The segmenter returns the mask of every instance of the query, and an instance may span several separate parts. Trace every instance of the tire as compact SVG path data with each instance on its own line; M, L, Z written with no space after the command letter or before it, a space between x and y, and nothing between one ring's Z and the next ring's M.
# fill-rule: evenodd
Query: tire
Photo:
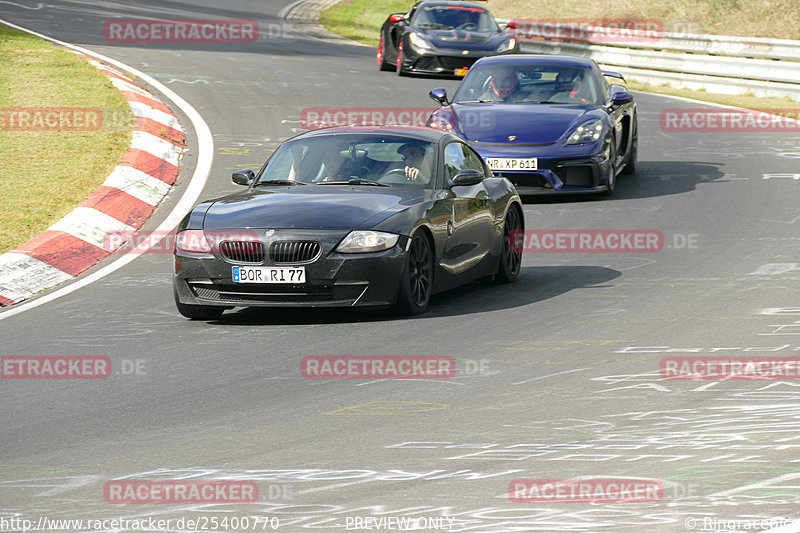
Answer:
M402 40L398 46L397 58L396 63L396 71L398 76L405 76L406 74L403 69L403 56L404 46Z
M192 320L215 320L220 318L225 309L221 308L186 304L181 303L175 291L174 293L175 304L179 313L183 316Z
M614 192L616 184L616 149L613 144L610 149L610 167L609 174L607 180L607 188L602 194L606 196L611 196Z
M384 36L382 32L380 39L380 41L376 56L378 67L380 71L390 71L394 69L393 64L385 62L385 49Z
M422 231L418 231L412 238L406 257L406 261L401 278L398 300L398 308L402 313L410 315L418 315L424 313L427 309L432 292L432 286L434 267L433 258L430 243Z
M506 215L503 231L503 241L500 262L495 278L495 283L511 283L516 281L520 272L522 259L522 250L514 251L511 245L511 237L514 232L520 231L524 231L524 222L521 213L515 205L511 207Z
M635 174L638 155L638 130L637 119L634 117L632 129L632 137L629 160L621 173L628 175Z

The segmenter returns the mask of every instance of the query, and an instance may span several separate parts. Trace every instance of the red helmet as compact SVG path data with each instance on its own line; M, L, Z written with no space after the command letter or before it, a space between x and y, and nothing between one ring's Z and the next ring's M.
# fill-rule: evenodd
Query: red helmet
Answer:
M515 72L509 71L510 72L505 72L492 76L490 83L493 91L499 98L506 98L512 94L517 88L519 84L519 81Z

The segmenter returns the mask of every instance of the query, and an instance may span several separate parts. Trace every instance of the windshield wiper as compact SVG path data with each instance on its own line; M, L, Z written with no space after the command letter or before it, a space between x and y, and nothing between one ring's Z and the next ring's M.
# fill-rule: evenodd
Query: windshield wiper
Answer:
M255 186L264 185L308 185L307 183L291 180L285 180L275 179L273 180L263 180L256 183L255 182Z
M329 181L317 182L317 185L365 185L385 187L391 187L391 185L385 183L381 183L377 181L365 179L366 178L350 178L349 180L343 181Z

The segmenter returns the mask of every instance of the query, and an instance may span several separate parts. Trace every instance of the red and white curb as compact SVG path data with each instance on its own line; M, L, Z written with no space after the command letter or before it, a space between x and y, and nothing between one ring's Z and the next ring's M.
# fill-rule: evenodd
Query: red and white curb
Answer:
M128 152L102 185L77 207L42 233L27 242L0 256L0 307L16 303L78 275L114 251L108 245L116 240L107 237L122 232L130 234L141 227L170 189L177 178L185 139L185 134L174 113L165 105L121 72L88 57L90 63L97 67L127 99L135 118L133 136Z

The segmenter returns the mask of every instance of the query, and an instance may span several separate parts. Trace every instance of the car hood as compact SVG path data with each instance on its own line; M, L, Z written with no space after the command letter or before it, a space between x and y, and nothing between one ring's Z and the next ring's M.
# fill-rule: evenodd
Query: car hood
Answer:
M483 32L460 30L424 30L424 36L430 40L436 47L451 48L455 47L458 48L465 44L483 44L488 43L494 39L499 34L490 32Z
M575 127L592 117L587 115L594 106L563 104L525 104L503 103L454 103L451 107L458 120L457 128L462 136L469 141L483 143L518 144L551 144L556 142ZM514 141L510 140L508 136L515 136Z
M245 228L262 228L347 229L371 227L420 200L425 194L424 190L407 188L382 188L366 186L332 185L289 186L261 188L217 199L207 210L203 224L204 229Z

